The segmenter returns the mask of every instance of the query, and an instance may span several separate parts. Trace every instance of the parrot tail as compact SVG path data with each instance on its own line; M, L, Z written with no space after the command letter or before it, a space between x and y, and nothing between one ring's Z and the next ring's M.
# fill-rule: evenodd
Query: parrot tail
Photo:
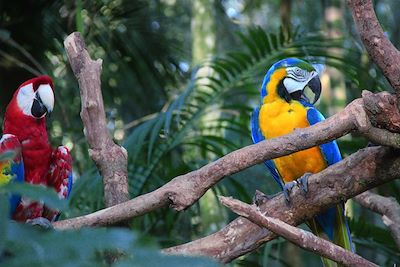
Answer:
M352 244L352 241L350 232L344 212L344 204L342 203L333 207L318 215L313 219L307 222L308 225L313 233L318 236L328 240L342 247L347 250L354 252L354 248ZM324 266L327 267L334 267L343 266L331 260L325 258L321 258Z

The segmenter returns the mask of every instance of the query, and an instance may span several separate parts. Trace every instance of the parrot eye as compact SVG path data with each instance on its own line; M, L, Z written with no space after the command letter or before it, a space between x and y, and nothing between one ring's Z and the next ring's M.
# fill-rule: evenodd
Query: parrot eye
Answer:
M294 72L296 76L304 77L305 75L305 71L297 67L294 69Z
M289 77L297 81L305 81L307 77L307 72L304 70L298 67L292 67L287 69L288 77Z

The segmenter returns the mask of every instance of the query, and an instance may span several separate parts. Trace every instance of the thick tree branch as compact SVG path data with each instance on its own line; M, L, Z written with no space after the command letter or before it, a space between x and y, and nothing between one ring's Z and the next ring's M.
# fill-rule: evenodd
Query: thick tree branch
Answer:
M368 129L376 129L371 124L364 110L364 103L372 102L376 105L374 119L378 125L382 118L393 116L392 109L396 109L395 97L386 93L367 94L365 99L358 99L349 104L344 110L324 121L307 128L297 129L292 133L281 137L265 141L236 150L217 160L197 170L175 178L157 190L112 207L91 214L54 223L55 227L60 229L71 228L78 228L84 226L107 225L142 215L150 211L169 204L173 208L179 211L187 208L200 198L207 190L224 177L266 160L290 154L297 151L318 145L337 138L351 131L358 129L366 135L370 134ZM396 137L389 144L398 148L400 143ZM383 111L388 112L387 116L381 116ZM365 101L371 98L376 98L375 101ZM386 139L382 139L384 144L388 144Z
M220 197L220 202L237 214L262 227L264 227L300 247L309 251L330 259L345 266L368 266L372 267L377 265L333 243L314 235L312 233L290 225L278 219L266 216L261 213L257 206L247 204L235 199L226 197Z
M260 209L263 213L292 225L297 225L313 217L325 209L355 196L373 187L398 178L398 171L400 167L399 153L392 149L381 147L370 147L357 152L317 174L309 176L309 191L306 197L299 188L294 188L291 194L291 206L286 205L283 194L279 194L261 205ZM178 246L166 249L163 252L175 254L204 255L215 258L225 263L253 250L262 244L277 237L271 232L263 229L244 218L237 218L221 230L209 236Z
M103 178L106 206L111 206L129 200L127 176L127 153L125 149L115 144L109 134L106 124L106 120L102 95L101 90L101 82L100 78L102 61L100 59L93 61L90 57L87 51L83 40L79 33L74 32L65 39L64 44L71 67L79 83L82 107L81 112L81 116L84 126L84 133L88 141L90 147L89 154L96 164Z
M354 198L356 202L362 206L371 210L381 215L384 223L390 230L399 250L400 248L400 206L398 202L392 197L385 197L375 194L371 192L367 191L359 195Z
M400 99L400 53L386 37L378 21L373 8L372 0L348 0L348 6L350 7L356 26L357 24L358 31L370 57L380 68L394 89L396 90L397 98Z

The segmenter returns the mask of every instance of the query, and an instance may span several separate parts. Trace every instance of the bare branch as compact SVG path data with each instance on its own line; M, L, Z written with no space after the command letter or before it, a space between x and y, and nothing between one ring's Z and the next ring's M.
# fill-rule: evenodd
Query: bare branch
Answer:
M378 21L373 8L372 0L348 0L348 5L350 8L359 33L370 57L380 68L394 89L396 90L397 98L400 99L400 53L386 37Z
M262 227L264 227L300 247L307 250L346 266L368 266L372 267L377 265L363 258L356 254L317 236L312 233L290 225L278 219L266 216L261 213L257 206L246 204L238 200L228 197L220 197L219 199L221 203L239 215Z
M217 160L197 170L175 178L157 190L138 197L116 206L87 215L54 223L57 228L63 229L72 227L77 228L84 226L103 225L111 224L145 214L150 211L169 204L178 211L186 209L201 197L207 190L224 177L266 160L290 154L297 151L318 145L337 138L357 128L367 134L372 127L365 112L363 99L357 99L348 105L344 110L324 121L307 128L296 129L293 133L236 150ZM388 112L387 116L393 116L391 112L392 106L388 99L395 101L395 97L384 93L367 95L371 98L377 98L373 103L377 105L374 120L379 123L382 110ZM398 147L400 143L395 139L390 145ZM384 110L380 106L386 107Z
M382 215L382 219L385 225L389 228L396 243L398 248L400 249L400 206L396 199L392 197L384 197L371 192L367 191L355 197L354 200L362 206L375 212Z
M370 147L355 153L336 164L331 166L319 173L309 177L309 191L306 197L297 186L291 192L291 206L286 205L283 194L279 194L261 205L260 209L263 213L292 225L297 225L315 216L327 208L361 193L367 189L398 178L398 172L400 165L399 153L388 148L380 147ZM226 263L257 248L262 244L275 238L277 236L271 232L261 228L244 218L237 218L221 230L213 234L191 242L164 250L165 253L175 254L204 255L215 258L222 262Z
M82 107L81 112L81 116L84 126L84 132L90 147L89 154L96 164L103 178L106 206L110 206L129 200L127 176L127 153L125 149L115 144L112 140L106 126L106 120L102 95L101 90L101 81L100 79L102 60L100 59L93 61L90 57L86 49L84 41L78 32L74 32L65 39L64 44L71 67L79 83Z

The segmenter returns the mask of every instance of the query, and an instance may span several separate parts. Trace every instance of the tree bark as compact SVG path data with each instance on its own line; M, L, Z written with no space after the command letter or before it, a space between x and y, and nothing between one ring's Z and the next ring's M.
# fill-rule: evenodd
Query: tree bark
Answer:
M279 12L280 16L281 24L285 32L289 32L291 27L291 14L292 4L292 0L282 0L280 1Z
M348 0L347 2L361 38L366 49L371 59L378 65L393 88L396 90L397 98L400 99L400 53L386 37L383 30L380 25L375 14L371 0Z
M90 57L86 49L84 41L79 33L74 32L65 39L64 44L71 67L79 83L82 107L80 113L84 126L84 133L90 146L89 153L91 157L96 164L103 178L104 185L105 203L107 207L127 201L129 199L127 175L127 153L124 148L115 144L110 136L108 132L101 89L101 81L100 76L101 72L102 60L100 59L94 61Z

